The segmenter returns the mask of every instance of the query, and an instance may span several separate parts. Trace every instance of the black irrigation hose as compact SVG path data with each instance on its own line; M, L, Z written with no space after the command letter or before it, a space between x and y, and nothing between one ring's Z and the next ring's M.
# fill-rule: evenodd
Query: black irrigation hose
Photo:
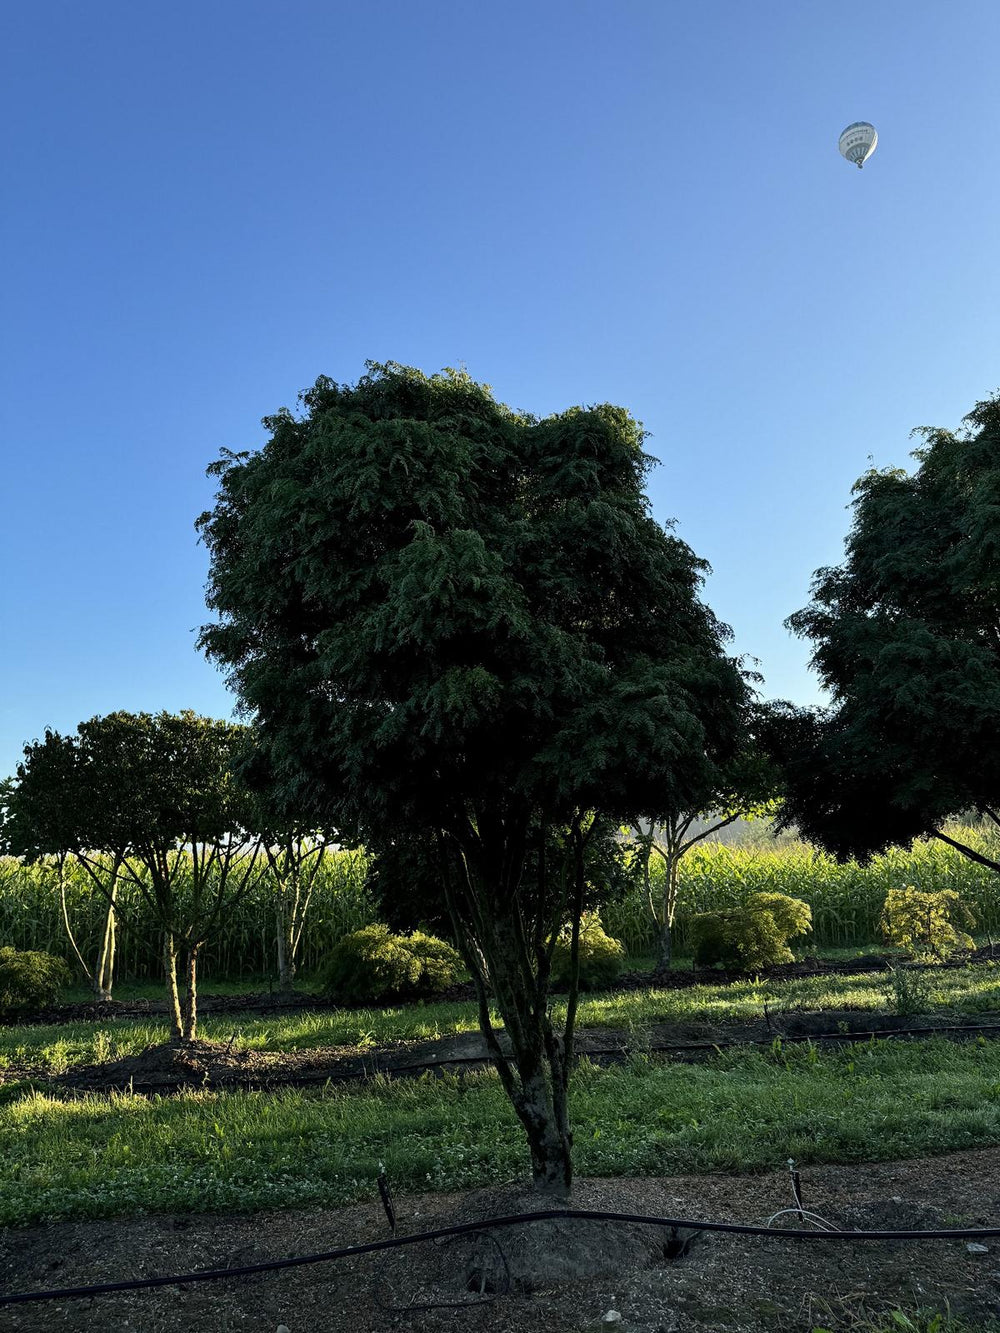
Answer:
M188 1273L58 1289L0 1295L0 1305L90 1297L103 1294L247 1276L364 1255L418 1243L530 1222L553 1220L607 1221L667 1228L814 1241L889 1241L912 1240L994 1239L1000 1237L1000 1227L928 1230L871 1231L823 1231L787 1228L773 1228L758 1224L711 1222L636 1214L576 1209L552 1209L481 1220L307 1255L231 1268L193 1271Z

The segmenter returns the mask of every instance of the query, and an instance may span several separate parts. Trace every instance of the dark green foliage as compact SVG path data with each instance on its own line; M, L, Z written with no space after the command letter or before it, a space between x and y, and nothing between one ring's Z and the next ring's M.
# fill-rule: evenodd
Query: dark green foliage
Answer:
M41 951L19 951L4 946L0 951L0 1013L26 1009L40 1008L52 1003L62 988L70 984L72 979L69 967L62 959Z
M747 685L721 648L729 632L696 597L707 566L651 517L641 483L651 461L641 452L642 430L623 409L604 405L538 421L495 402L489 390L458 371L432 376L392 364L375 367L353 388L321 379L304 396L304 417L283 410L265 422L272 436L257 454L226 454L212 470L221 480L217 505L198 522L212 558L208 600L222 619L202 630L201 642L260 721L261 739L278 782L313 803L319 792L335 813L332 824L376 852L387 829L433 830L447 824L469 837L464 813L476 802L492 810L499 829L536 803L550 822L570 820L579 808L632 812L673 796L679 804L701 789L704 765L733 751Z
M1000 804L1000 494L1000 397L980 402L966 418L966 431L924 430L916 471L870 469L854 486L854 519L843 565L816 572L810 605L790 618L791 629L814 642L813 663L834 701L828 712L803 712L786 706L771 734L788 782L783 819L841 858L864 857L927 832L938 835L947 816L973 809L997 824Z
M755 971L793 961L794 956L788 945L788 940L809 931L811 924L811 910L806 902L778 893L758 893L751 896L743 908L698 914L690 920L690 934L695 962L705 966L720 965L734 970Z
M651 461L642 451L643 430L625 410L605 403L540 420L509 409L462 371L434 376L393 363L373 366L355 387L320 379L303 397L303 416L283 410L265 421L271 437L257 454L227 454L211 469L220 481L215 507L198 521L212 558L207 599L220 620L202 630L201 645L225 668L243 706L255 717L271 771L291 804L300 796L346 839L378 856L392 855L401 830L438 854L438 874L411 877L415 902L396 919L439 917L443 892L453 933L482 997L481 1021L502 1082L530 1138L535 1182L565 1195L571 1177L566 1096L575 1006L559 1039L548 1010L548 941L587 905L589 858L610 851L611 831L628 818L697 801L708 770L736 750L748 691L744 673L723 651L729 632L698 598L707 565L651 516L642 483ZM487 986L517 1049L514 1064L502 1061L486 998Z
M334 948L321 974L321 992L343 1004L369 1004L424 997L439 993L460 979L462 964L458 953L444 941L419 931L409 935L393 935L384 924L375 924L344 937Z
M384 842L377 854L369 860L366 889L378 907L380 918L395 931L406 931L422 926L448 935L451 929L439 853L430 837L407 837L403 833L396 840ZM452 867L452 874L458 875L457 860Z
M624 967L625 951L621 942L607 935L598 916L594 914L588 916L581 925L579 945L579 986L584 992L609 988L620 977ZM564 931L558 936L553 953L551 979L553 986L560 989L568 986L571 974L571 951L568 933Z
M957 893L951 890L922 891L909 884L902 888L890 890L886 898L880 924L885 939L892 945L906 950L921 961L943 961L957 950L974 948L974 941L966 930L976 924L973 914Z

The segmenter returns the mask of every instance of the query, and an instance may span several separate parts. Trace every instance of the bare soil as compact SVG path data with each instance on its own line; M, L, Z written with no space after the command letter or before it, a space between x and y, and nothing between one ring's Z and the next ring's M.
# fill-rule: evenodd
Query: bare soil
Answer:
M0 1326L10 1333L52 1329L120 1333L273 1333L283 1324L293 1333L343 1333L387 1329L428 1333L465 1329L494 1333L560 1333L617 1328L634 1333L752 1333L850 1327L859 1317L894 1307L947 1309L975 1323L995 1318L1000 1297L1000 1242L988 1241L985 1252L970 1252L964 1241L890 1242L805 1241L702 1234L679 1258L632 1239L613 1241L611 1224L583 1238L571 1222L532 1224L531 1247L552 1272L507 1295L490 1295L498 1256L493 1243L419 1246L270 1274L33 1305L0 1307ZM0 1290L27 1291L251 1263L385 1238L389 1229L375 1197L355 1207L239 1216L150 1216L52 1225L0 1232ZM1000 1149L898 1163L810 1168L802 1174L804 1205L840 1225L881 1229L996 1225L1000 1208ZM760 1222L791 1203L787 1173L751 1177L694 1176L660 1179L579 1181L573 1206L701 1219ZM401 1234L506 1211L518 1196L511 1189L408 1197L396 1201ZM518 1237L497 1230L496 1241L517 1261ZM434 1301L464 1302L463 1307L418 1311L414 1306ZM621 1321L603 1320L613 1309Z

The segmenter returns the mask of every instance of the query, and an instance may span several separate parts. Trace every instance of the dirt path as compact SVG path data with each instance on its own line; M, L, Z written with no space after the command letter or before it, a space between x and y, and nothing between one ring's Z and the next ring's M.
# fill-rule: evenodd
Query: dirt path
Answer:
M946 1308L973 1321L995 1316L1000 1295L1000 1242L971 1253L963 1241L855 1243L702 1236L682 1259L598 1279L554 1283L471 1308L403 1314L384 1311L377 1302L399 1306L412 1299L473 1299L456 1284L456 1257L428 1244L393 1252L387 1261L366 1257L254 1277L48 1304L0 1307L0 1326L12 1333L53 1329L108 1333L273 1333L282 1323L293 1333L350 1333L404 1328L416 1333L466 1329L491 1333L571 1333L615 1327L626 1333L754 1333L845 1326L860 1315L895 1306ZM151 1216L112 1221L55 1224L0 1233L0 1283L5 1293L243 1264L379 1239L388 1234L382 1208L373 1201L347 1208L237 1216ZM898 1163L813 1168L803 1172L804 1203L840 1225L881 1229L995 1225L1000 1219L1000 1149ZM787 1173L754 1177L692 1176L660 1179L581 1181L576 1206L757 1223L791 1202ZM424 1230L462 1216L479 1216L497 1197L478 1193L412 1196L397 1201L401 1232ZM612 1308L622 1321L602 1322Z

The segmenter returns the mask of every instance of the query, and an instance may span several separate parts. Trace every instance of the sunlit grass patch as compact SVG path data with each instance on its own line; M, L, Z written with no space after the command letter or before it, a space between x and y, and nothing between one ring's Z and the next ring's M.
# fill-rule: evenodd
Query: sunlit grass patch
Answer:
M0 1107L0 1224L156 1210L196 1211L336 1204L374 1196L374 1179L381 1160L399 1191L472 1187L527 1174L524 1137L494 1073L486 1072L466 1079L376 1080L362 1087L332 1087L316 1093L188 1093L175 1097L91 1096L65 1102L33 1092ZM680 1172L765 1170L781 1166L789 1155L804 1163L886 1160L1000 1143L1000 1046L990 1042L955 1044L938 1039L919 1043L874 1042L846 1050L820 1052L805 1045L726 1053L700 1066L680 1065L639 1058L622 1067L602 1069L584 1063L574 1078L571 1095L578 1171L584 1175L667 1175Z
M712 1025L761 1020L766 1002L770 1014L847 1010L875 1014L893 1011L892 989L886 973L785 979L748 979L727 984L709 982L683 989L649 989L582 996L577 1020L581 1027L633 1029L656 1023L706 1023ZM478 1030L477 1006L470 1002L430 1003L365 1010L298 1010L262 1015L248 1013L208 1015L200 1023L200 1034L207 1039L233 1044L233 1048L285 1052L322 1047L375 1048L401 1041L435 1040ZM0 1028L0 1067L21 1066L58 1074L73 1067L123 1058L168 1039L166 1019L149 1019ZM956 969L925 969L919 974L926 986L928 1010L960 1016L1000 1010L1000 964L987 963ZM555 997L552 1010L557 1022L565 1016L565 999Z

